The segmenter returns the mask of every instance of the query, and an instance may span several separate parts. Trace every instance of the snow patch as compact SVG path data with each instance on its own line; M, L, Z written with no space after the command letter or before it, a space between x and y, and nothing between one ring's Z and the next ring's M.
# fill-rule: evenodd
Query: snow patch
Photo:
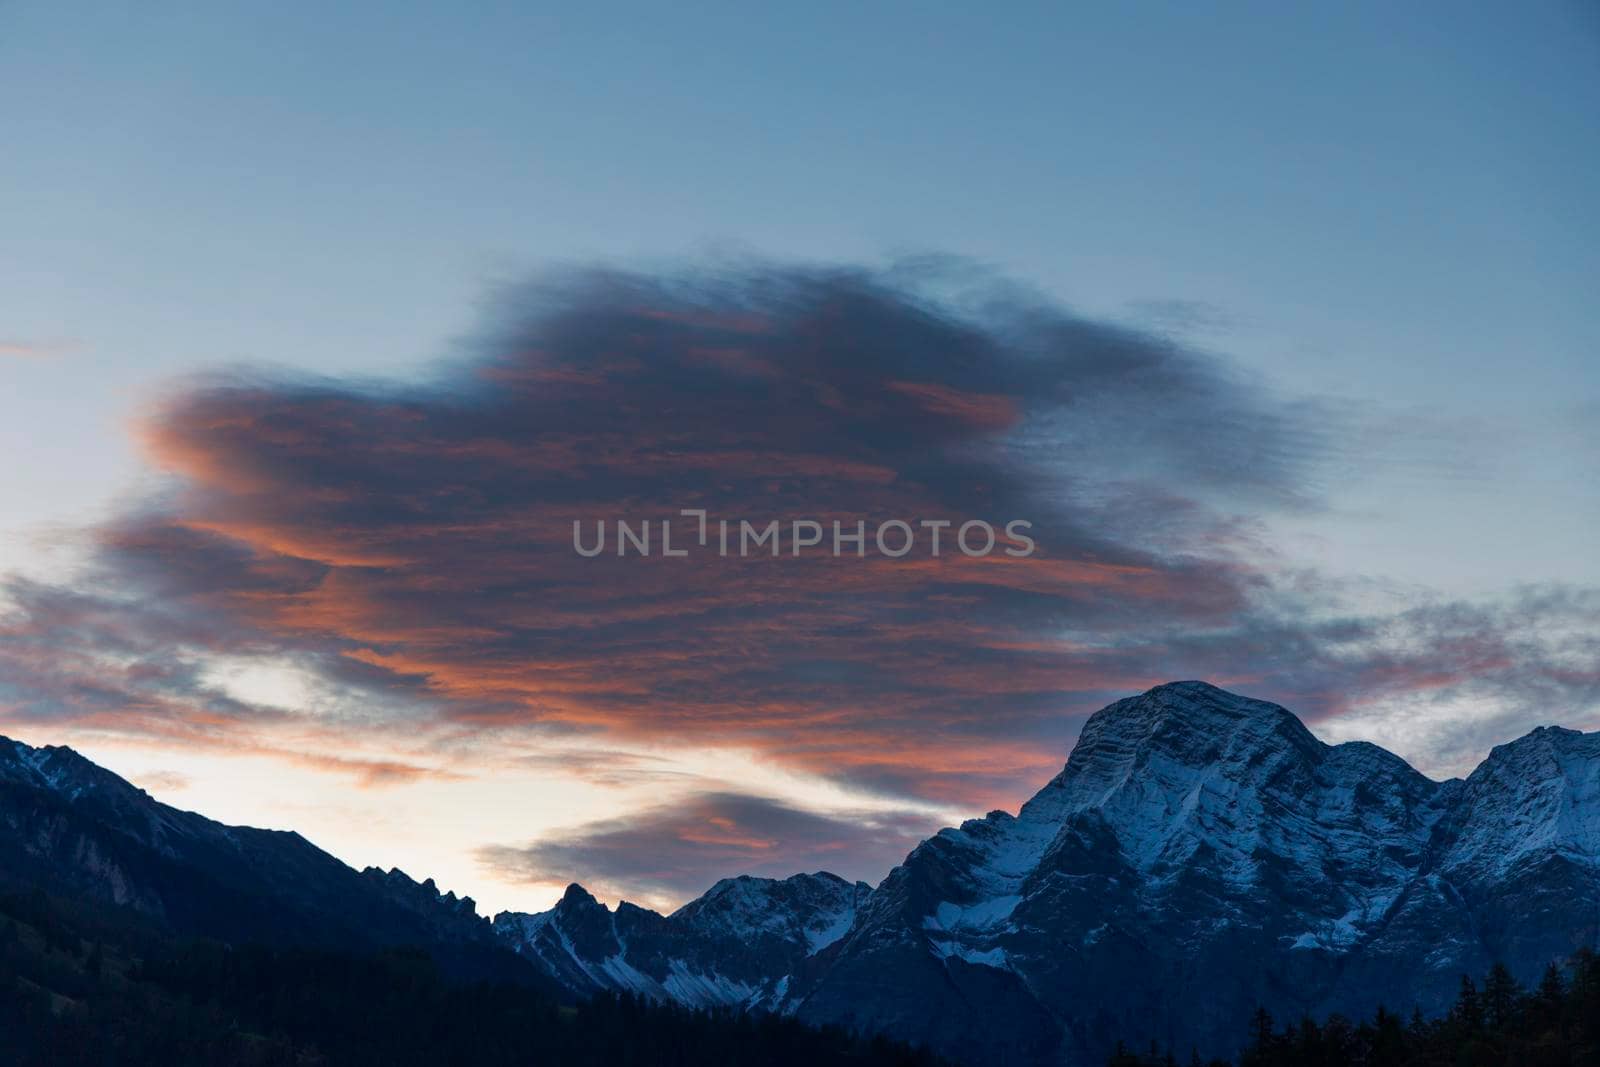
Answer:
M930 942L932 953L940 959L959 958L969 963L1004 970L1009 969L1008 958L1004 949L998 946L983 950L961 945L952 941Z

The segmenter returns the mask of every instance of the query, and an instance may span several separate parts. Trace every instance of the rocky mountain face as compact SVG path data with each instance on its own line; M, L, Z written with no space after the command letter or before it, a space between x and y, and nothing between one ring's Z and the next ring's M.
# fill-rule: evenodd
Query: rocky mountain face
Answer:
M1468 779L1435 783L1373 744L1323 745L1287 710L1192 681L1162 686L1105 708L1089 719L1063 770L1014 816L1000 811L935 834L874 888L826 874L727 879L669 916L624 903L612 911L575 884L551 911L480 918L472 904L394 871L353 871L294 834L230 827L166 806L65 748L33 748L0 739L0 881L36 883L140 909L177 930L234 939L425 945L464 973L485 973L497 945L515 950L519 965L572 997L621 990L696 1007L733 1007L885 1032L973 1064L1099 1065L1117 1040L1229 1056L1258 1004L1282 1020L1336 1012L1366 1017L1379 1002L1399 1012L1445 1010L1463 973L1479 974L1500 959L1525 981L1600 936L1600 735L1546 727L1494 750Z
M748 880L733 926L703 931L696 921L729 892L727 881L668 918L623 904L613 915L575 886L551 913L497 916L496 929L577 989L628 988L690 1004L734 1004L887 1032L972 1063L1100 1064L1118 1039L1228 1056L1258 1004L1284 1019L1338 1012L1365 1017L1380 1002L1400 1011L1442 1012L1453 998L1460 977L1503 959L1524 980L1596 939L1600 923L1600 735L1545 727L1494 751L1467 781L1433 782L1371 743L1324 745L1285 709L1189 681L1170 684L1105 708L1090 719L1063 770L1014 816L1000 811L941 832L918 847L869 894L853 889L850 906L811 913L769 889L794 884ZM793 931L815 924L828 934L809 943ZM752 930L790 931L764 942Z
M1496 750L1467 781L1432 782L1370 743L1324 746L1283 708L1194 683L1178 683L1111 705L1090 719L1064 770L1013 817L1000 812L941 833L917 848L877 889L814 981L793 985L783 1007L813 1021L852 1022L893 1033L916 1034L971 1062L1096 1063L1116 1039L1229 1055L1242 1022L1259 1003L1282 1019L1335 1012L1366 1016L1377 1003L1438 1013L1452 1000L1461 973L1480 973L1497 958L1530 980L1551 960L1595 942L1600 916L1600 736L1546 728Z
M0 889L43 888L75 899L126 906L173 933L282 945L300 944L355 949L414 944L429 948L447 971L477 977L504 977L558 990L542 971L510 953L469 899L439 893L431 879L418 884L398 870L352 869L295 833L229 826L164 804L70 749L54 746L36 748L0 737Z

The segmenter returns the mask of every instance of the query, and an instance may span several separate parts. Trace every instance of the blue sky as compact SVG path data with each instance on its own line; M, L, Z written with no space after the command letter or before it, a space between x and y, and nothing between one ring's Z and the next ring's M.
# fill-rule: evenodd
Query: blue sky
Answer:
M1599 518L1600 276L1600 18L1582 4L864 5L472 5L71 5L11 2L0 5L0 444L0 570L57 574L71 531L126 508L157 484L130 426L193 376L240 364L373 380L415 377L434 361L471 352L496 294L535 271L566 263L668 270L721 255L877 265L920 254L965 257L1092 318L1171 333L1277 396L1328 405L1347 421L1336 458L1318 475L1322 509L1251 516L1273 554L1354 584L1476 598L1530 582L1600 583L1592 532Z
M975 257L1090 313L1137 320L1163 309L1205 329L1198 339L1290 390L1331 393L1436 420L1477 423L1500 478L1493 507L1402 484L1349 506L1392 514L1417 501L1510 540L1498 501L1548 517L1536 558L1564 571L1588 562L1572 532L1597 517L1567 425L1593 415L1600 316L1590 290L1600 267L1600 198L1595 197L1600 30L1580 5L1158 5L1014 6L1002 17L965 5L808 5L778 14L741 5L560 9L486 4L467 17L446 5L77 6L11 3L0 9L0 107L8 163L0 172L0 305L7 343L66 347L58 358L4 367L12 387L0 444L33 459L1 474L11 526L84 514L134 475L124 419L175 375L240 360L348 373L390 373L449 352L452 339L472 330L488 286L550 261L674 259L719 249L837 261L929 252ZM1487 552L1456 568L1430 557L1417 525L1395 522L1396 563L1460 582L1496 560Z

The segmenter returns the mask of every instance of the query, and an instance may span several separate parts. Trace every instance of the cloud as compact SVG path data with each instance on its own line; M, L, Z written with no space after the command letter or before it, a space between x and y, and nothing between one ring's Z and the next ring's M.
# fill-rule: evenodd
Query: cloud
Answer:
M179 391L145 421L140 436L167 490L98 530L95 561L80 581L62 587L12 580L0 625L0 701L12 714L306 761L304 737L317 734L326 769L371 785L457 771L428 744L478 730L512 756L565 733L601 749L623 743L749 750L788 769L875 793L976 809L1015 804L1060 766L1083 713L1171 677L1210 677L1321 718L1443 695L1592 708L1594 648L1529 636L1523 615L1593 622L1592 604L1572 589L1517 606L1401 600L1382 610L1351 611L1333 582L1285 573L1264 533L1268 516L1318 514L1324 486L1372 448L1347 410L1314 399L1284 398L1216 358L1163 336L1087 319L980 272L938 263L874 270L751 265L668 274L570 270L507 290L473 352L418 383L231 374ZM868 541L861 556L827 554L663 557L658 524L673 521L676 546L698 541L684 508L759 524L949 521L944 553L889 558ZM292 709L227 688L212 667L219 658L290 664L312 693ZM972 519L1032 522L1033 555L971 558L949 548L953 530ZM653 522L656 552L586 558L573 551L573 522Z
M691 795L679 803L580 826L521 847L487 846L478 851L479 860L492 875L507 882L554 885L577 881L603 896L649 902L680 901L701 893L721 877L743 874L782 878L803 871L825 869L848 878L877 880L884 871L884 856L902 856L936 826L925 812L855 812L825 815L796 808L770 798L731 792L705 792Z
M380 679L343 693L330 684L317 706L296 711L238 699L209 680L215 657L222 652L247 653L280 661L302 659L308 671L332 674L315 656L285 648L281 642L247 634L205 610L193 599L170 602L149 594L150 586L124 573L128 588L123 596L44 585L13 577L5 585L0 607L0 719L35 725L65 724L121 742L275 759L343 776L364 787L380 787L431 778L458 779L458 772L400 758L390 736L383 756L369 757L356 750L372 740L370 726L351 706L362 706L384 691ZM394 727L408 705L402 693L393 693L381 719L386 729Z
M172 495L99 531L98 572L83 589L13 591L24 604L9 633L60 683L65 646L77 668L72 684L53 684L30 667L37 707L76 717L110 710L119 700L175 718L195 704L210 729L221 719L254 722L273 717L201 686L206 655L247 653L289 656L338 684L375 690L384 700L431 704L441 718L481 724L551 726L654 740L751 746L798 767L884 788L962 790L966 801L996 801L1018 776L1056 761L1016 734L1059 731L1064 697L1160 680L1142 672L1091 671L1066 634L1135 634L1151 611L1199 625L1246 598L1249 576L1232 559L1234 506L1312 507L1302 487L1317 460L1319 426L1213 362L1168 341L1079 317L994 283L949 274L772 267L662 277L585 271L548 278L504 296L501 319L479 356L419 385L232 377L175 396L143 428L151 459L171 476ZM942 557L579 558L572 548L572 522L675 518L701 507L714 518L952 522ZM967 520L1030 521L1038 552L978 559L951 550L953 530ZM117 685L79 682L103 658L115 659Z
M1275 681L1314 713L1324 731L1335 740L1359 737L1387 745L1423 769L1442 775L1468 773L1487 750L1542 724L1591 729L1600 727L1600 590L1553 585L1517 588L1504 597L1478 602L1429 597L1391 614L1333 619L1315 624L1282 622L1259 637L1299 659L1295 669L1281 671Z

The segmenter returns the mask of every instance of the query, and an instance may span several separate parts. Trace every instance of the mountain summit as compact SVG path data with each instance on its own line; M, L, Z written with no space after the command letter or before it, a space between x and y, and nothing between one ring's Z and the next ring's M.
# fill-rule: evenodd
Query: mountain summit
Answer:
M1100 1064L1118 1039L1230 1055L1242 1022L1261 1004L1281 1019L1338 1012L1362 1018L1380 1002L1397 1011L1441 1012L1454 997L1460 976L1504 959L1523 980L1596 939L1600 921L1600 735L1545 727L1495 750L1466 781L1434 782L1375 744L1321 742L1288 710L1195 681L1169 683L1108 706L1089 718L1063 770L1013 816L1000 811L940 832L916 848L876 889L813 914L841 925L805 952L794 934L766 943L746 933L715 950L685 918L707 910L728 882L666 919L624 904L611 919L618 954L584 960L580 968L600 986L632 988L694 1004L733 1004L888 1032L972 1063ZM495 927L526 952L583 955L559 907L541 916L498 916ZM762 890L759 927L791 930L802 924L790 899ZM637 942L620 931L648 926L642 916L675 931L672 939Z

